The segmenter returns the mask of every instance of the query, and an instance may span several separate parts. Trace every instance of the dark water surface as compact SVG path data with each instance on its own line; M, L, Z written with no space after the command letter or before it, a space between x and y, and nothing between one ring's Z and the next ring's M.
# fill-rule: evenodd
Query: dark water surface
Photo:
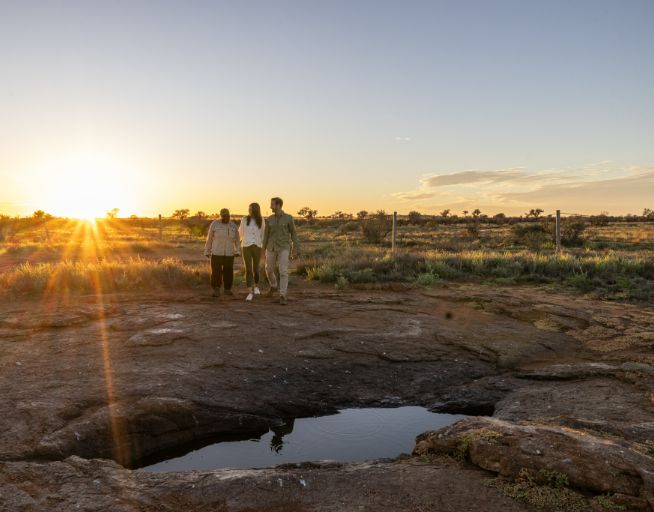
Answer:
M433 413L422 407L409 406L397 408L379 408L345 409L334 415L290 420L257 439L219 442L140 469L144 471L158 472L219 469L224 468L261 468L279 464L326 460L349 462L381 458L395 457L402 453L409 453L413 450L416 435L426 431L437 429L450 424L464 416Z

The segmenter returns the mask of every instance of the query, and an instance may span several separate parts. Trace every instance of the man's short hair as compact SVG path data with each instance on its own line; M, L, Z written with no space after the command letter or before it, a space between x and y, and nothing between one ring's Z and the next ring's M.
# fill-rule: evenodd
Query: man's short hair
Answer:
M283 206L283 200L279 197L273 197L271 200L271 202L273 202L277 204L281 207Z

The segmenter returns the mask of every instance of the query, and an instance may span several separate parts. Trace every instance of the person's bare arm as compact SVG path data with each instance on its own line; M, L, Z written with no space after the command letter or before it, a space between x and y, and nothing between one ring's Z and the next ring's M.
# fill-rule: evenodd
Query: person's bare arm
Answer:
M210 257L211 255L213 236L213 224L215 221L210 225L205 246L204 253L206 257Z
M291 238L293 244L292 248L295 256L296 257L300 255L300 246L299 239L297 235L297 231L294 222L293 217L290 217L289 230Z
M238 228L235 232L235 253L238 257L239 256L241 252L241 238L240 233Z
M265 224L263 242L262 247L262 251L266 251L267 245L269 240L269 236L270 230L269 223L266 222Z

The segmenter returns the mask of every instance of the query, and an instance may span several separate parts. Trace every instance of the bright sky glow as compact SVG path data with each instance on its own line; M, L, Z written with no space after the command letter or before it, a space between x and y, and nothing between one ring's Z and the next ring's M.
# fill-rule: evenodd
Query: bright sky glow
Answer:
M219 1L0 0L0 213L29 214L38 208L60 215L90 217L117 206L121 215L168 215L177 207L214 213L224 206L241 213L252 200L267 206L270 196L283 196L291 213L307 204L322 214L365 209L436 212L445 208L520 213L535 207L585 212L640 213L654 198L654 1L558 0L535 2L520 0L303 1L299 0L223 2Z

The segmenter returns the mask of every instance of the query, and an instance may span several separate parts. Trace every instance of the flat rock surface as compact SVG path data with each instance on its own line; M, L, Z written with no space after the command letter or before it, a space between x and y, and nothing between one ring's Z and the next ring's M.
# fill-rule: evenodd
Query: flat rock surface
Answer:
M214 300L204 294L91 296L65 300L0 301L0 461L5 461L0 479L0 504L9 496L25 510L57 510L45 504L62 495L61 510L69 510L66 492L85 500L87 510L104 509L94 503L93 468L130 485L129 497L143 491L153 502L126 502L112 510L145 510L192 478L210 487L223 479L195 474L145 475L110 463L69 457L114 459L127 466L164 456L168 451L227 434L261 435L283 418L327 414L344 407L422 405L441 412L493 415L506 422L581 429L599 437L654 448L654 312L638 306L601 302L535 288L496 288L469 285L425 290L338 290L305 285L294 289L286 308L265 297L248 304L238 299ZM393 510L474 510L464 489L482 474L454 463L424 464L414 460L346 466L364 481L369 473L369 500L357 501L352 493L345 495L347 506L337 507L339 495L311 489L311 498L287 501L302 510L356 510L385 496L390 481L404 471L401 487L411 494L413 482L450 482L430 487L429 501L414 506L397 498ZM174 510L244 510L248 507L217 497L230 486L219 484L214 501L198 501L192 491ZM336 490L347 483L345 466L313 468ZM485 490L486 510L527 510L523 504L510 504L494 490ZM255 472L224 478L247 494L249 478L269 478ZM264 491L249 496L251 510L269 510ZM17 485L26 479L35 485Z
M256 470L222 470L210 472L165 473L153 474L126 470L112 462L74 458L48 464L30 463L0 463L0 491L7 510L91 511L108 510L119 512L151 512L163 510L242 511L346 511L371 510L392 512L396 510L478 511L481 502L493 507L483 510L522 511L526 508L510 500L485 484L486 475L478 471L462 469L446 459L439 464L422 463L413 459L390 462L376 462L344 465L334 464L315 464L297 468L290 467Z

